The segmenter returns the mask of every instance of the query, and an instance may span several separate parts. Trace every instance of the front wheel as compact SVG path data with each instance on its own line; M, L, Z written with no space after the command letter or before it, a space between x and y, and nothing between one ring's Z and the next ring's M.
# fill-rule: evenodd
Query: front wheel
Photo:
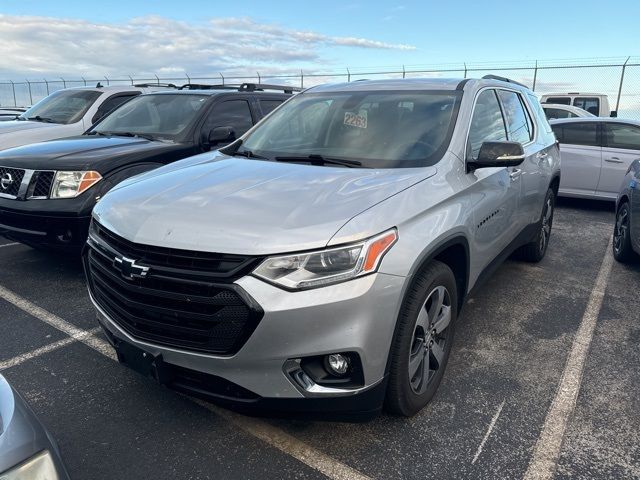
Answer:
M617 211L613 237L613 254L615 259L620 262L631 262L637 258L632 248L630 233L629 210L629 202L624 202Z
M522 260L535 263L540 262L544 257L549 243L553 221L555 202L555 195L553 190L549 188L546 194L537 232L532 241L519 249L517 256Z
M406 295L391 349L389 380L385 406L390 413L406 416L412 416L421 410L433 397L442 379L451 349L457 312L458 293L454 274L448 266L438 261L434 261L417 275Z

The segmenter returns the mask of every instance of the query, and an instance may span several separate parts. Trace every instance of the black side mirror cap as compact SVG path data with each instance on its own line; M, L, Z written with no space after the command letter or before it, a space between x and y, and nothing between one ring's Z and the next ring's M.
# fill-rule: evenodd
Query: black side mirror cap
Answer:
M525 158L525 153L521 143L517 142L501 141L488 141L482 143L477 159L467 162L467 169L470 171L480 168L495 167L503 167L516 166L522 163Z
M212 146L216 145L220 143L228 143L234 141L236 138L235 132L233 128L229 126L224 126L222 127L217 127L212 129L209 133L207 140L208 145Z

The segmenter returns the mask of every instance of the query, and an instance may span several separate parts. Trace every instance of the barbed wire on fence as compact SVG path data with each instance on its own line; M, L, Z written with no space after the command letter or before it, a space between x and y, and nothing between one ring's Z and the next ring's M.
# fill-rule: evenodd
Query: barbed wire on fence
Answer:
M168 77L162 77L155 74L135 76L126 75L111 77L50 78L0 81L0 106L29 106L57 90L71 87L105 85L132 85L148 83L203 83L228 84L251 82L256 83L282 83L303 88L326 82L351 81L366 78L459 77L478 77L492 73L511 78L527 85L538 94L557 92L589 92L609 95L612 109L618 110L619 116L640 119L640 57L610 57L591 59L538 60L495 63L482 62L429 65L406 65L400 66L347 68L339 71L300 71L293 73L261 73L223 72L205 75L192 75L186 74Z

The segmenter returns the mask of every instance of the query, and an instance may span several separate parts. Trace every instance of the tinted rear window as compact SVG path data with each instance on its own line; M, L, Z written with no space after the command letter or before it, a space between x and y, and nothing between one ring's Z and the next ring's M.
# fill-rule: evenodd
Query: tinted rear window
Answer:
M553 125L552 128L559 142L565 144L593 146L598 146L597 135L597 125L594 121L589 123L570 123L559 125Z

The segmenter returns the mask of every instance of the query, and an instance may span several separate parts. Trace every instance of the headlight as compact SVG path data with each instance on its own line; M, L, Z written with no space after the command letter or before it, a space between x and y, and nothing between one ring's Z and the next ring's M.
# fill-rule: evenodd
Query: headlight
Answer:
M299 290L323 286L340 282L371 273L376 271L382 258L398 239L397 230L392 229L367 240L346 246L318 251L266 258L254 271L254 275L267 281L286 288Z
M98 172L92 171L58 171L55 176L52 187L50 198L73 198L79 195L94 185L103 178Z
M55 466L51 457L48 451L43 451L32 457L20 465L0 475L0 480L22 480L26 479L33 480L56 480L59 478L57 474Z

